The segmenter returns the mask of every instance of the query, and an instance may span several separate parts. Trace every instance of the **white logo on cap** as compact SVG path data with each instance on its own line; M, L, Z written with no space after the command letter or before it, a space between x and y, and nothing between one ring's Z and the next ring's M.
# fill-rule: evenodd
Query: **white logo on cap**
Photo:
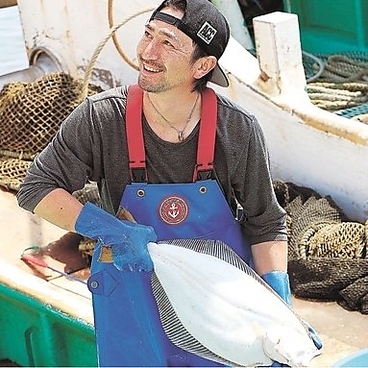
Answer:
M217 32L218 31L207 22L205 22L200 29L197 34L198 37L202 39L205 43L210 44L214 37Z

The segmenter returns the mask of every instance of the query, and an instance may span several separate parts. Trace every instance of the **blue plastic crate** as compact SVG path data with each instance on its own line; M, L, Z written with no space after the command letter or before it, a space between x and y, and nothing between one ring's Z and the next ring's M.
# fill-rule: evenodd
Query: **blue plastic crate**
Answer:
M357 352L342 359L335 363L333 367L368 367L368 349L364 349Z

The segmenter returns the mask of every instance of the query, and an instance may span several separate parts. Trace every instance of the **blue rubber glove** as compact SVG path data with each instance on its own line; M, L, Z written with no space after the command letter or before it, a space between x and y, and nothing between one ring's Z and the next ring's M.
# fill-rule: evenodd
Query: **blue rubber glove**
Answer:
M291 307L291 292L290 287L289 278L287 273L282 271L271 271L261 276L264 281L270 286L271 286L274 291ZM288 365L284 364L274 361L271 367L289 367Z
M92 203L87 202L84 206L76 221L75 228L76 232L91 239L96 240L102 245L111 246L113 254L114 264L119 270L128 271L153 271L153 264L147 248L148 242L157 240L157 235L152 227L147 226L123 220L120 220Z
M289 277L287 273L282 271L271 271L261 276L264 281L270 286L271 286L274 291L291 307L291 293L290 286Z
M289 278L287 273L282 271L272 271L263 275L262 274L262 279L267 282L267 284L271 286L286 303L291 307L291 294ZM322 342L317 333L307 322L303 320L304 323L308 330L310 338L312 339L316 347L319 351L323 346ZM273 365L273 367L280 367L279 363L275 362L276 365Z

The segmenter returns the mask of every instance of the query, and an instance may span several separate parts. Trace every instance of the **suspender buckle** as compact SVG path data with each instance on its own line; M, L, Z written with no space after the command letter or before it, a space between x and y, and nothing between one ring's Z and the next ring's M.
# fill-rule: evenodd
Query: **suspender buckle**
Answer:
M207 180L212 178L212 172L213 174L212 170L204 170L202 171L198 171L197 174L197 180Z
M213 177L213 164L211 163L207 163L209 164L198 164L195 166L193 178L193 182L200 180L205 180L212 179Z
M146 169L144 168L131 168L130 171L131 178L132 182L147 182L147 178Z

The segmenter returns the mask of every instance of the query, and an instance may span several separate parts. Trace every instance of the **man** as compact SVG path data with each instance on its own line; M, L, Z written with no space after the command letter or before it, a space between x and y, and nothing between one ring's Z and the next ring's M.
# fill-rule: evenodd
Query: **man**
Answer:
M272 185L264 136L256 118L222 96L213 94L206 86L208 81L224 86L229 84L217 61L223 53L230 37L229 27L223 15L207 0L169 0L163 2L153 14L137 47L139 65L138 86L129 89L125 86L110 90L86 99L66 120L52 142L35 160L17 196L20 206L69 231L73 231L116 247L122 242L121 238L135 237L130 246L124 248L125 259L120 266L122 270L151 272L152 266L145 246L148 241L177 238L202 238L222 240L230 246L268 282L286 302L290 304L290 291L287 270L287 236L285 228L285 213L277 202ZM90 204L83 206L70 194L83 187L88 180L97 182L103 206L103 211ZM213 363L178 349L165 358L164 365L213 365ZM140 225L121 222L107 213L116 214L120 206L128 209ZM237 203L241 205L244 215L238 222L234 217ZM159 365L161 361L152 361L148 354L140 364Z

